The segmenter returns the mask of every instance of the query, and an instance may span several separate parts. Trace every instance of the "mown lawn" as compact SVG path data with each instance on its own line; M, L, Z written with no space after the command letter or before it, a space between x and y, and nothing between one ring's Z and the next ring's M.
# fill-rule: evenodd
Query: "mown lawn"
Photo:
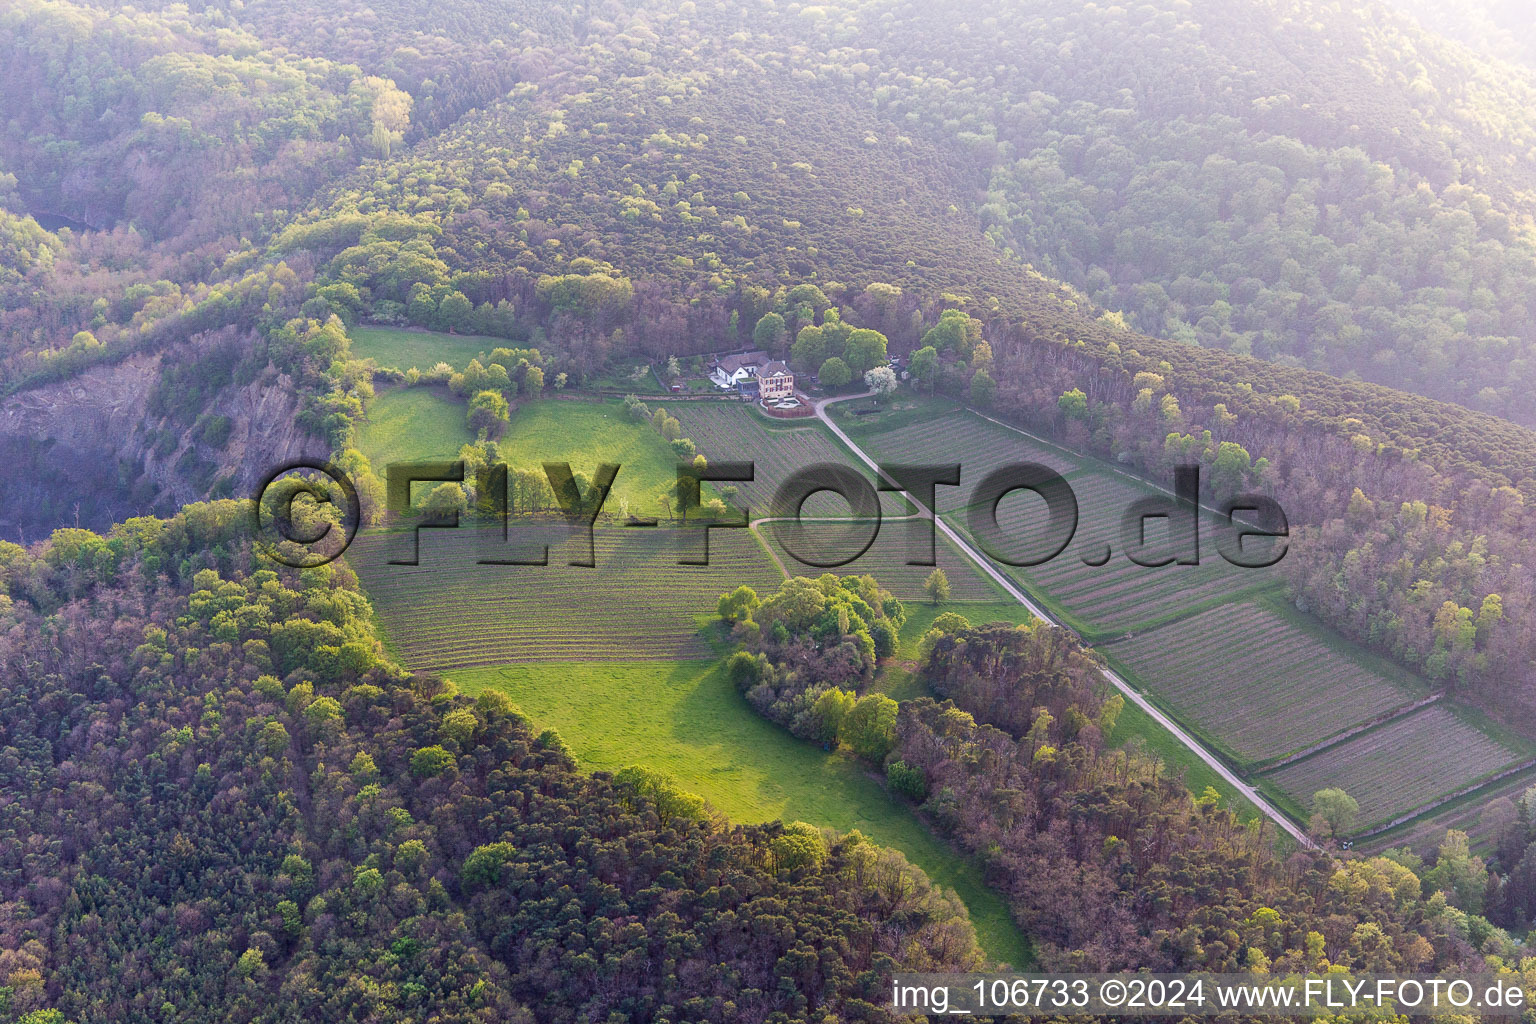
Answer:
M441 360L461 371L475 357L499 347L517 347L516 343L504 339L477 335L458 335L400 328L373 326L348 329L353 357L372 358L378 366L404 370L415 367L425 372Z
M445 674L469 694L493 687L502 690L538 725L557 729L586 770L616 770L635 763L671 774L684 789L700 794L734 821L802 820L843 830L857 828L878 843L899 849L938 883L957 891L967 906L981 942L990 957L1019 967L1029 963L1028 941L1012 922L1002 897L984 885L979 868L931 834L904 802L891 797L851 756L821 750L757 716L730 684L718 660L669 663L568 663L457 670Z
M466 422L466 406L439 386L383 389L368 405L366 417L360 422L357 437L358 448L370 460L375 472L382 476L390 463L416 460L457 458L460 446L475 439Z

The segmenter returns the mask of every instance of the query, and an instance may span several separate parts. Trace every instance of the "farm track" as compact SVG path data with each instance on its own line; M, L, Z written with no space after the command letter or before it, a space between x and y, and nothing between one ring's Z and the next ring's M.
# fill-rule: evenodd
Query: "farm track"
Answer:
M1175 722L1113 670L1106 668L1100 670L1108 682L1145 713L1157 722L1286 833L1305 848L1317 847L1310 837L1255 788L1242 780L1218 756L1194 739ZM941 517L935 516L937 527L976 565L1033 615L1045 622L1060 625L1049 615L1007 576L1000 572ZM816 415L871 469L878 472L878 466L826 413L826 406L835 401L868 396L854 395L842 398L822 399L815 404ZM934 512L913 500L921 513L934 517Z

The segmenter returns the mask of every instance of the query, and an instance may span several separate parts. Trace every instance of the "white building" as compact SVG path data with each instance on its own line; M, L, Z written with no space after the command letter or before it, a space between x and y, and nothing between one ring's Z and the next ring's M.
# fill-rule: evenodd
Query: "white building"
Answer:
M759 370L771 362L770 356L764 351L750 351L726 356L718 360L713 366L709 375L710 381L723 390L733 390L745 383L756 380L759 375Z

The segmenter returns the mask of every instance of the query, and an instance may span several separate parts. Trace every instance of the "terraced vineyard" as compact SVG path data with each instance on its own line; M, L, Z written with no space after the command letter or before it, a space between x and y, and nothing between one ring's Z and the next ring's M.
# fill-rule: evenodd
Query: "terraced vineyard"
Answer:
M478 530L422 531L419 566L389 566L391 535L373 534L359 537L346 556L365 587L384 631L399 656L414 670L439 670L481 665L535 662L677 660L710 657L714 650L701 631L701 616L712 615L719 594L744 583L764 592L776 589L783 577L749 530L710 530L710 565L677 565L680 544L695 542L700 531L689 529L599 527L594 531L595 568L569 566L560 546L551 545L548 567L476 565L483 539ZM536 527L515 528L532 535Z
M913 524L906 521L884 520L873 543L864 554L845 565L827 569L797 560L784 546L786 523L762 523L760 533L790 575L816 576L828 571L841 575L872 573L881 584L903 601L926 601L923 585L934 567L907 565L907 531ZM978 571L952 544L939 534L935 549L937 565L944 571L951 587L952 602L992 602L1007 599L1002 590ZM830 560L857 549L867 535L867 524L852 525L841 523L806 522L804 541L797 541L789 534L790 546L817 561ZM850 541L848 534L859 533Z
M1395 720L1281 768L1264 776L1300 807L1309 808L1312 794L1326 787L1342 788L1359 802L1360 812L1354 831L1369 831L1426 804L1473 785L1523 761L1522 755L1464 720L1444 706L1434 705Z
M1361 658L1349 656L1260 600L1215 608L1103 648L1110 658L1138 680L1156 680L1156 695L1239 761L1254 762L1283 757L1414 702L1426 694L1428 688L1404 686Z

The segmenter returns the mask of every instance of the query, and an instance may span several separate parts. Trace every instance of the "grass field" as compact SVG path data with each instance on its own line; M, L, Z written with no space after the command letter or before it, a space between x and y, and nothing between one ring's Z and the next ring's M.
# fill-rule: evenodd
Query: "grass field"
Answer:
M696 544L700 530L598 526L594 534L594 568L570 566L563 546L551 544L548 566L476 564L485 555L480 546L499 540L499 531L466 527L456 530L422 531L418 566L389 565L391 546L408 540L409 533L375 533L358 537L346 555L373 603L378 622L397 656L413 669L431 670L523 662L672 660L707 657L715 652L710 633L701 629L721 593L744 583L766 593L776 590L783 576L747 530L711 530L709 566L677 565L682 543ZM539 528L513 527L513 539L559 537L564 527Z
M462 445L475 439L466 422L466 407L443 388L416 388L385 389L369 402L365 419L358 426L357 445L379 475L383 476L389 464L414 460L456 458Z
M1270 773L1263 777L1301 809L1309 809L1312 794L1325 787L1342 788L1359 802L1360 813L1354 830L1367 832L1425 804L1487 778L1521 761L1524 755L1487 734L1442 705L1433 705L1368 731Z
M671 774L684 789L700 794L735 821L803 820L844 830L856 828L880 843L900 850L937 883L954 889L966 904L988 956L1021 967L1029 962L1028 942L1013 923L1002 897L985 886L978 867L933 836L900 800L894 799L849 756L825 752L757 716L728 682L718 661L669 663L567 664L456 670L447 675L471 694L489 687L502 690L539 725L556 728L587 770L614 770L637 763Z
M659 491L675 484L679 459L668 444L654 428L627 419L618 400L601 402L544 400L522 403L514 413L500 445L503 460L512 466L537 470L543 461L568 462L573 470L591 477L602 462L621 466L603 511L619 513L621 499L628 499L632 511L645 515L662 515Z
M1117 665L1142 682L1156 680L1155 693L1185 720L1240 761L1250 763L1284 757L1424 697L1429 690L1398 673L1394 680L1378 662L1349 652L1348 645L1288 618L1264 600L1224 605L1103 648ZM1311 713L1316 708L1327 708L1326 714Z
M500 445L503 461L519 468L538 469L543 461L569 462L573 471L591 476L602 462L621 466L603 511L619 514L623 498L636 514L663 515L659 492L675 482L678 459L668 444L651 427L626 420L618 401L600 402L550 400L522 402L513 413ZM461 446L475 439L466 422L467 406L442 388L411 387L382 390L370 403L358 434L358 446L381 475L391 462L456 458Z
M461 371L473 359L498 347L516 347L516 343L501 338L473 335L458 335L403 328L371 326L348 329L352 353L355 358L373 359L378 366L405 370L413 367L425 371L442 361Z

